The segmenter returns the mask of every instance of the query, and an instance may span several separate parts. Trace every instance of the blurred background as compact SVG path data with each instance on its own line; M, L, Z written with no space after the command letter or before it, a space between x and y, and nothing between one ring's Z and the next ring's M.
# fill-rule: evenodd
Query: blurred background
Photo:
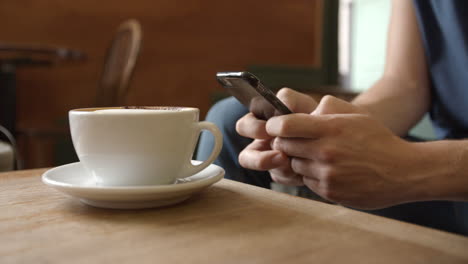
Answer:
M350 99L365 89L380 76L384 60L385 39L390 9L388 0L284 0L271 1L179 0L93 1L35 0L2 0L0 4L0 124L11 131L10 137L3 135L2 140L11 144L11 136L16 139L22 168L49 167L76 161L68 130L67 115L69 110L75 108L114 105L168 105L200 107L202 120L213 102L226 95L215 81L215 72L249 70L263 79L266 84L274 89L286 86L318 96L331 94ZM430 127L424 127L422 131L430 136Z

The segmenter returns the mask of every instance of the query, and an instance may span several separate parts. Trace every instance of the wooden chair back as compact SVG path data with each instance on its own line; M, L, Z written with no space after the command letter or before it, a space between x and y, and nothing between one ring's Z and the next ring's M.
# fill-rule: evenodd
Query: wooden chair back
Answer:
M133 18L122 23L118 28L107 52L101 77L98 89L97 100L97 106L103 107L106 106L119 106L124 104L139 53L140 49L142 34L140 23Z

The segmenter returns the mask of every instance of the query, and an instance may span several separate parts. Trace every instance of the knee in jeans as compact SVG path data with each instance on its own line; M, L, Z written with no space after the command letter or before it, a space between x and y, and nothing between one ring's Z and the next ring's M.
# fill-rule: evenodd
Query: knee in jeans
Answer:
M218 102L211 107L206 117L206 120L215 124L224 132L231 132L235 131L235 125L238 119L247 113L247 109L234 98L233 97L229 97Z

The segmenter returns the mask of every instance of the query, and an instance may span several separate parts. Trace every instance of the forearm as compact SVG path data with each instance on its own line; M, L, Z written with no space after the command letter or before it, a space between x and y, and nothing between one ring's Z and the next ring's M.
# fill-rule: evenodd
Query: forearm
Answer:
M392 11L388 33L386 61L383 77L368 90L358 97L353 103L364 108L396 134L400 136L405 135L410 128L417 123L429 107L430 93L428 70L425 59L424 49L412 1L400 0L394 0L392 3Z
M352 103L365 109L375 118L380 121L397 135L402 136L406 134L421 118L427 112L429 105L429 89L420 86L426 84L421 84L416 82L402 81L398 79L385 76L378 81L368 90L356 98Z
M468 201L468 140L444 140L439 141L420 143L411 143L415 149L417 155L414 155L414 160L409 161L408 166L408 189L406 190L409 195L409 200L417 201L432 200L451 200Z

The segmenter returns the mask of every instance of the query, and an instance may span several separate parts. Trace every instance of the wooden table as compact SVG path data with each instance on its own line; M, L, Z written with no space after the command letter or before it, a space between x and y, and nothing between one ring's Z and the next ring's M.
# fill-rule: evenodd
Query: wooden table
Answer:
M45 169L0 173L0 263L425 263L468 263L468 238L366 214L337 206L320 203L226 180L221 181L185 202L175 206L157 209L139 210L108 210L89 207L42 184L40 177Z

